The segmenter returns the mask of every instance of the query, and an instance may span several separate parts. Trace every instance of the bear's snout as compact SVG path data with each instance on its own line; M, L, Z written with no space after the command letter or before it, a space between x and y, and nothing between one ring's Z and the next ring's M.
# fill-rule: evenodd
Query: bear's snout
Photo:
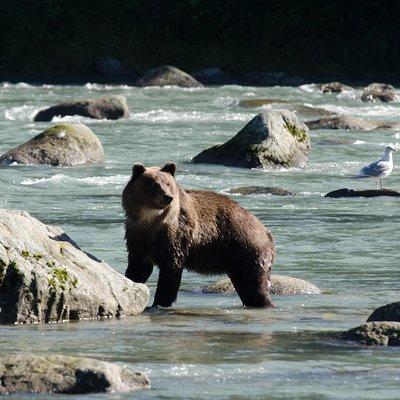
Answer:
M163 198L164 203L168 205L171 204L171 203L173 199L173 197L168 195L164 195Z

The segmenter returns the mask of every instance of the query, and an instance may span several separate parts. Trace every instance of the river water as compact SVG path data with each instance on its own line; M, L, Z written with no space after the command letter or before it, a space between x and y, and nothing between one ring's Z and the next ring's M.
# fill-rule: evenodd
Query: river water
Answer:
M123 274L126 266L126 252L123 239L123 215L120 196L134 162L160 166L171 160L178 164L178 182L185 187L210 189L223 193L232 188L245 185L278 186L296 191L296 198L263 195L233 196L242 205L256 214L273 232L278 247L274 272L308 280L325 290L323 295L274 296L275 309L263 310L243 309L237 295L201 295L201 287L220 278L185 273L176 305L171 309L118 320L0 327L0 354L23 352L39 354L64 354L93 357L127 365L150 375L152 389L131 395L89 395L81 398L198 399L399 399L400 351L393 348L366 348L332 339L330 332L343 330L363 323L374 308L399 299L399 205L397 198L347 199L329 199L322 196L329 191L345 187L374 188L374 181L350 179L362 166L379 158L386 144L396 145L400 137L396 131L358 132L323 130L311 132L312 148L309 164L306 168L274 171L247 170L211 165L192 165L190 159L203 149L232 137L261 109L245 109L238 106L239 100L249 98L277 98L345 114L382 120L399 121L400 103L361 103L358 90L353 94L321 94L316 86L259 88L235 86L193 89L165 88L141 88L88 84L84 86L37 86L2 83L0 87L0 154L40 133L50 123L32 123L33 116L39 109L60 101L114 94L126 95L131 113L130 119L115 121L97 121L76 116L52 120L86 123L101 140L106 156L105 165L68 168L20 166L0 169L0 207L25 210L43 222L60 226L85 250L104 260ZM399 170L397 166L385 184L393 189L400 186ZM157 275L156 270L148 283L153 294ZM302 120L313 118L299 113Z

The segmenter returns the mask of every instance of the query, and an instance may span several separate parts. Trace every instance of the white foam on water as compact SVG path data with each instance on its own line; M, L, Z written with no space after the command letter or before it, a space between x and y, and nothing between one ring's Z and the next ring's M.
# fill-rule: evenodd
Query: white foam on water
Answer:
M312 84L304 84L299 86L299 89L307 93L312 93L319 92L319 89L315 83L310 83Z
M329 111L339 114L349 115L356 116L391 116L398 115L400 110L400 106L377 104L374 103L374 105L368 105L356 107L352 106L344 106L333 104L325 104L317 105L317 107L323 108Z
M34 106L24 105L23 106L13 107L10 109L5 110L4 114L6 119L9 120L14 121L18 120L19 121L31 121L39 110L41 109Z
M67 175L63 174L56 174L48 178L37 178L33 179L29 178L22 181L20 184L24 186L39 185L44 183L57 184L78 183L82 183L91 185L95 186L116 185L126 184L130 177L131 176L125 175L118 175L103 177L105 176L99 176L80 178L71 177Z
M365 141L361 140L357 140L352 144L355 145L361 145L367 143Z
M208 113L200 111L176 111L161 109L156 110L152 110L145 112L131 113L129 119L141 122L143 121L156 122L168 122L191 121L211 122L228 121L246 121L250 118L248 114L227 112L223 114L219 113Z
M232 97L226 96L222 96L224 97L218 97L217 99L213 100L212 105L217 106L223 107L223 108L227 107L234 106L238 105L239 102L238 99L236 99Z

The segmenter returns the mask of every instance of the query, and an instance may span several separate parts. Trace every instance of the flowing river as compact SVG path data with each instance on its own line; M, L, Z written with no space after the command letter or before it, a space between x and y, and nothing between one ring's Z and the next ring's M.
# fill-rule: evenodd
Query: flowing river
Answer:
M33 123L33 116L39 109L61 101L115 94L126 96L131 113L129 119L114 121L93 120L81 117L56 118L52 121L81 122L89 126L102 142L106 156L105 165L68 168L19 166L0 169L0 207L25 210L43 222L60 226L85 250L104 260L121 273L125 271L127 254L125 250L121 191L129 178L133 162L162 166L167 160L178 163L177 181L184 187L210 189L222 193L239 186L277 186L297 192L298 196L232 195L240 204L254 213L271 229L277 243L277 257L273 272L309 280L324 290L323 295L273 296L276 308L264 310L244 309L237 295L201 294L201 287L220 278L186 273L174 308L125 319L41 325L0 326L0 353L63 354L92 357L124 364L149 374L152 389L129 394L73 396L84 399L178 399L399 399L400 353L397 348L367 348L334 340L329 333L352 328L364 322L373 309L390 302L399 301L400 277L399 252L399 199L386 197L372 198L330 199L322 197L329 191L345 187L375 188L374 180L350 180L364 165L380 158L386 145L395 145L400 139L400 132L384 130L371 132L351 132L340 130L317 130L311 132L312 150L308 166L303 169L265 171L190 164L191 158L205 148L225 141L235 134L262 109L241 108L238 103L242 99L273 98L353 116L400 122L400 103L361 103L359 90L346 94L321 94L316 86L259 88L235 86L193 89L165 88L142 88L89 84L82 86L38 86L3 83L0 87L0 154L28 140L48 127L51 123ZM392 189L400 186L398 166L384 184ZM302 120L316 119L307 108L298 114ZM157 275L156 269L148 283L153 295ZM23 400L33 396L17 396Z

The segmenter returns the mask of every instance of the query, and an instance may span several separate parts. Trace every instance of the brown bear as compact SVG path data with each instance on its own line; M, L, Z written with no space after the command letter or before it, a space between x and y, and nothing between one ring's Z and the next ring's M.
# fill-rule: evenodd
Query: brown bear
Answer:
M163 168L153 167L146 168L143 164L134 164L131 178L123 191L122 202L126 215L125 227L127 232L125 236L128 253L128 265L125 276L136 282L145 283L151 275L154 265L159 266L159 277L153 306L170 307L176 299L180 284L183 268L203 274L228 274L244 306L253 307L272 307L269 292L269 277L275 254L275 248L272 235L256 217L229 198L211 191L193 190L185 190L179 186L174 177L176 169L175 163L168 163Z

